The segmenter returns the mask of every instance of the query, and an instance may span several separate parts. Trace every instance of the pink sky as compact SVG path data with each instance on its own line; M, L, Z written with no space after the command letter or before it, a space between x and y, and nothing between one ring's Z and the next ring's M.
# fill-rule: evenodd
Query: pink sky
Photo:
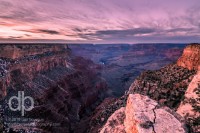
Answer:
M125 43L160 42L200 42L200 4L199 0L166 0L168 1L160 0L0 0L0 42L11 41L10 42L28 40L35 41L50 41L54 40L56 42L75 42L82 43L80 42L97 43L118 43L122 42Z

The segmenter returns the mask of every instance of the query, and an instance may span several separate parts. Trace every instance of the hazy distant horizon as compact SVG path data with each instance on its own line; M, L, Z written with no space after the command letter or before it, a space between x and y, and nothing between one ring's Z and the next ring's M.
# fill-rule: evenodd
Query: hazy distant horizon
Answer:
M187 44L200 43L200 41L198 42L192 41L194 42L190 41L192 42L178 42L180 41L174 42L169 41L167 42L168 41L164 42L158 42L160 41L156 42L91 42L93 41L89 42L90 41L86 42L74 42L62 40L25 40L27 41L19 40L10 40L4 41L0 40L0 44L10 44L8 43L15 44L17 43L21 44L19 43L23 44L30 43L30 44L35 43L40 43L38 44L46 43L53 44L51 43L60 44L58 43L63 44L96 44L100 45L109 44L131 44L129 45L136 44Z
M35 41L32 42L28 41L27 42L21 41L17 42L11 41L13 42L1 42L0 40L0 45L3 44L48 44L46 45L51 44L62 44L77 45L129 45L144 44L162 44L160 45L165 44L170 44L168 45L178 44L198 44L198 42L187 42L189 43L181 42L145 42L141 43L143 42L137 43L96 43L82 42L78 43L78 42L76 43L72 42L74 43L66 42L56 42L48 41L50 42L46 41L48 42L37 41L33 42Z

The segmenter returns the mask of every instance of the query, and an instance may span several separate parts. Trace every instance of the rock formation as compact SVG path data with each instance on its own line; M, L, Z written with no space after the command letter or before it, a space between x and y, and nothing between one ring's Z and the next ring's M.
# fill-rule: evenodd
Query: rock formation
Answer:
M186 118L188 122L192 127L195 133L196 132L200 132L200 71L198 71L198 72L194 77L190 83L185 93L184 98L177 110L177 114L178 113L182 116Z
M190 70L197 70L199 68L200 70L200 44L190 44L192 45L188 45L184 50L182 56L178 59L177 64L179 66L181 66Z
M18 125L8 125L9 122L5 123L4 130L8 130L17 132L21 131L26 132L34 131L35 132L44 132L65 133L73 131L76 125L87 110L93 107L92 105L104 98L103 94L107 87L106 82L101 79L99 71L101 67L86 59L72 55L70 49L65 45L55 45L12 45L0 46L2 50L7 50L8 54L3 54L4 56L0 58L0 83L1 99L7 98L11 93L16 94L17 91L23 91L33 97L35 102L35 106L33 110L29 112L27 112L26 117L33 119L29 124L34 123L32 128ZM9 119L13 116L7 110L3 110L2 113L3 114L2 119ZM2 109L7 109L6 104ZM42 123L47 125L41 127ZM51 125L55 124L55 126Z
M10 95L18 91L24 91L31 95L34 99L35 103L34 109L25 115L33 120L28 124L34 127L27 127L8 123L5 118L10 119L13 114L8 111L6 105L0 108L0 131L7 130L11 132L17 132L49 133L54 132L65 133L69 132L80 133L88 132L93 133L101 132L102 133L119 133L153 133L160 133L164 132L169 133L173 133L198 132L200 123L199 114L199 97L200 92L199 87L199 73L198 73L200 57L199 44L188 45L179 59L176 64L171 64L164 67L159 70L149 71L143 72L132 84L128 91L122 97L116 98L107 98L99 105L104 98L104 93L107 88L106 82L102 80L99 72L101 66L94 64L91 60L87 60L81 57L77 57L73 55L67 45L52 45L47 46L45 45L22 45L2 45L0 51L12 51L0 53L0 98L6 102ZM192 128L186 128L185 121ZM97 109L90 115L93 108ZM60 124L57 126L52 126L52 124ZM45 123L50 125L40 126Z
M121 107L125 107L127 99L127 95L125 95L121 97L116 99L108 99L103 101L100 106L98 106L94 112L94 113L91 117L90 124L88 128L88 132L92 133L96 133L99 132L103 125L105 125L105 124L110 116L117 110L121 108Z
M179 59L176 64L171 64L164 67L158 70L152 71L146 71L141 74L132 84L127 93L123 96L113 101L108 105L105 106L104 110L99 110L94 116L90 124L91 128L90 132L94 133L93 132L101 130L101 132L114 131L114 127L110 127L108 126L110 122L117 121L117 127L123 127L124 125L125 130L121 129L119 130L123 132L125 131L128 132L155 132L155 128L159 132L175 132L168 128L160 128L164 125L171 124L170 126L177 130L177 132L198 132L200 123L199 114L199 92L200 94L199 85L199 75L197 72L199 65L199 56L200 58L199 49L200 44L193 44L187 46L184 51L182 56ZM118 112L123 112L124 107L126 108L125 114L126 118L123 124L118 121L120 120L116 120L116 116L120 116ZM162 119L156 118L157 121L165 123L158 128L159 126L155 124L154 117L155 112ZM145 123L143 119L145 115L137 112L144 112L147 111L149 121ZM126 103L128 95L132 95L132 104L130 104L130 96L129 96L127 104ZM187 130L182 124L184 120L187 123ZM167 118L163 113L173 117ZM146 107L151 109L149 111L145 110ZM147 96L151 98L146 101ZM133 113L136 117L131 117ZM148 127L144 129L140 126ZM166 129L166 131L161 131L162 129ZM150 100L152 104L148 104ZM133 110L132 113L128 111ZM174 121L176 124L172 125ZM104 117L103 121L100 120ZM121 110L115 111L121 108ZM177 110L177 113L173 112ZM181 115L177 115L178 112ZM180 126L181 130L178 130ZM132 125L129 123L132 122ZM191 61L191 63L188 62Z
M126 133L125 130L124 122L125 116L125 108L123 107L119 109L112 114L109 118L106 123L101 130L100 133Z
M129 89L129 93L139 93L144 95L148 95L151 98L158 101L161 105L165 105L171 108L177 108L179 105L190 82L195 74L195 70L189 70L185 68L180 67L175 64L171 64L160 69L161 70L149 71L143 72L133 83Z
M106 123L103 127L100 132L103 133L155 133L185 133L188 131L185 127L184 119L181 118L178 114L174 112L170 109L166 107L160 107L157 102L145 96L138 94L130 94L128 97L127 103L125 108L123 107L114 112L109 118Z

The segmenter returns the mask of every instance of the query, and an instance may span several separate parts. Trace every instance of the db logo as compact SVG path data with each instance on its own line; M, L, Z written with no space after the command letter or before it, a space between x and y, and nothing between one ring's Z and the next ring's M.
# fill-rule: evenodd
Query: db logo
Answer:
M9 99L9 103L8 104L11 111L21 111L21 115L24 116L25 111L31 111L34 107L34 101L32 97L28 96L24 96L24 91L18 91L18 96L13 96Z

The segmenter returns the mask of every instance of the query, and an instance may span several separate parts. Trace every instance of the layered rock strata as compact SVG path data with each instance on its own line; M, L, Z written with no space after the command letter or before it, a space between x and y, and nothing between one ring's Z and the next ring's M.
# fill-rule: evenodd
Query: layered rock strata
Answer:
M177 64L179 66L181 66L190 70L197 70L199 69L200 71L200 44L190 44L192 45L188 45L184 50L182 56L178 59Z
M183 54L175 64L171 64L160 69L161 70L150 71L146 71L141 74L132 84L127 93L123 96L113 101L108 105L105 106L104 110L100 110L96 112L91 122L91 132L100 131L98 130L106 131L104 125L108 125L107 122L112 120L112 118L108 118L115 113L114 112L122 107L127 107L126 102L127 96L130 94L137 94L146 95L152 99L158 102L158 105L170 107L168 108L161 108L167 111L171 111L175 114L177 114L172 111L176 111L182 116L186 119L185 120L181 118L181 121L186 121L187 125L188 132L198 132L200 123L199 122L199 118L197 114L199 114L199 86L199 82L197 81L198 77L197 71L199 67L199 44L191 44L186 47ZM148 125L152 125L152 122L146 124ZM138 118L139 122L143 118ZM115 130L110 128L106 130ZM133 103L141 107L137 103ZM125 124L126 123L130 120L126 120ZM189 65L189 61L193 61L190 63ZM189 102L183 102L188 101L189 96ZM124 104L118 104L122 102ZM103 121L100 119L103 118ZM115 116L114 119L115 121ZM173 126L175 125L170 125ZM151 130L152 132L152 127Z
M26 94L30 94L34 98L35 106L32 111L28 112L24 116L33 120L28 125L35 125L31 127L27 127L16 123L16 125L3 122L8 125L5 125L3 130L9 130L13 132L36 132L40 133L46 132L63 133L72 132L88 108L89 109L94 104L100 100L103 99L105 90L107 86L105 81L101 79L100 74L101 67L86 59L72 55L70 49L65 45L50 45L21 45L10 45L9 48L0 45L1 49L14 51L15 54L10 54L0 58L0 81L1 99L6 98L12 92L24 91ZM3 110L2 113L3 114L2 118L11 118L10 113Z

